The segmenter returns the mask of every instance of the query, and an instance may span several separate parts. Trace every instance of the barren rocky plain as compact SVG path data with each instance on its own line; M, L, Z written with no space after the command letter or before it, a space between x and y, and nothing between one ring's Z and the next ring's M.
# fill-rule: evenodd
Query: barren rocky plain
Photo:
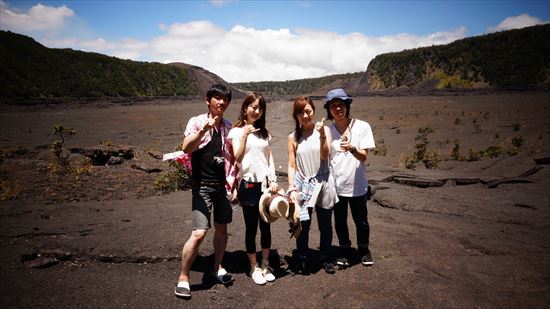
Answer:
M169 193L156 191L155 182L174 168L160 159L163 153L172 152L179 143L189 117L207 111L203 100L162 99L150 101L67 102L54 104L0 105L0 131L2 198L0 202L0 308L248 308L410 308L548 308L550 296L550 92L513 92L509 93L415 96L380 96L356 97L352 105L351 116L367 121L373 128L377 148L369 153L366 172L373 190L368 205L374 266L364 268L359 262L330 276L321 269L318 260L319 234L314 220L310 237L312 272L308 277L292 273L294 239L289 239L286 222L279 220L272 224L273 245L270 258L278 279L273 283L257 287L249 277L244 244L244 224L240 209L235 210L224 263L237 279L229 286L216 284L208 274L213 261L212 232L208 236L191 271L192 299L177 299L173 292L179 272L181 248L191 231L191 192L186 190ZM286 138L292 129L291 100L270 99L267 115L275 161L282 180L286 171ZM74 129L78 134L65 138L61 155L69 164L64 173L52 173L51 143L59 137L52 133L55 124ZM437 168L426 168L421 161L409 169L410 157L423 142ZM242 101L234 99L225 117L233 122ZM325 116L321 100L316 100L317 120ZM421 127L428 133L425 140L418 139ZM354 225L349 217L350 234L354 236ZM333 250L338 252L338 241L334 235Z

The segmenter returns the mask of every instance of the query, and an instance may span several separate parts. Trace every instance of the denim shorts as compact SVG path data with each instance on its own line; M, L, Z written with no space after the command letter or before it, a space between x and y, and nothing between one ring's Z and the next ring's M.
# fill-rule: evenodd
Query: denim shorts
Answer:
M232 217L233 211L229 201L226 196L226 190L224 185L207 186L203 185L194 185L192 187L192 218L193 230L204 229L209 229L212 227L210 219L213 208L214 218L214 222L220 224L227 224L232 222Z
M238 194L238 198L239 202L243 207L252 206L258 206L260 198L262 194L262 182L248 182L243 179L240 183L237 194Z

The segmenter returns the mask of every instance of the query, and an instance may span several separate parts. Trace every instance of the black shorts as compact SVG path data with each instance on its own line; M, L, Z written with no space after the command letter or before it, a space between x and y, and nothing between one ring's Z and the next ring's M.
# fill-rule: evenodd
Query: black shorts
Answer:
M214 218L214 222L220 224L227 224L232 222L232 217L233 211L229 201L227 198L227 193L224 185L207 186L203 185L193 185L192 190L192 216L193 230L204 229L209 229L212 227L210 219L213 208Z

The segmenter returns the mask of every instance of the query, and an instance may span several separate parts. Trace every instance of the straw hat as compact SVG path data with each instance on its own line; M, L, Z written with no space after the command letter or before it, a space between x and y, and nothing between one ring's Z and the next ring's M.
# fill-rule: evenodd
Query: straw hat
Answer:
M269 190L264 191L264 192L260 198L259 205L259 210L260 216L265 222L270 223L275 221L280 218L284 218L290 221L295 224L299 222L299 211L293 202L289 202L288 198L283 189L281 189L277 192L272 194Z
M285 218L289 222L291 237L293 236L296 238L301 234L301 227L299 215L299 209L293 201L293 199L289 199L285 193L281 188L278 192L272 193L268 190L264 191L259 202L259 212L261 219L270 224L280 218Z
M287 200L283 190L280 190L276 193L272 193L266 189L260 198L259 205L259 210L260 216L265 222L270 223L274 222L279 218L285 218L288 216L289 206L288 200Z

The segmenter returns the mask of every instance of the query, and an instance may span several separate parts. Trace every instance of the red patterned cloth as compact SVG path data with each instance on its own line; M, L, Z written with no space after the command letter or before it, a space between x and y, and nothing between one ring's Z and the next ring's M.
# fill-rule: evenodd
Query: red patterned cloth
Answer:
M225 187L229 196L235 187L237 182L238 168L234 158L232 146L230 142L227 138L229 131L232 127L232 125L227 119L222 119L220 126L220 130L222 138L222 151L224 158L226 181ZM196 133L201 130L210 118L209 114L205 113L191 118L188 122L183 136L188 136ZM191 160L192 153L185 153L182 151L168 154L163 156L163 160L174 160L179 163L182 164L188 173L192 173ZM201 149L211 141L211 133L210 130L205 133L200 142L198 149Z

